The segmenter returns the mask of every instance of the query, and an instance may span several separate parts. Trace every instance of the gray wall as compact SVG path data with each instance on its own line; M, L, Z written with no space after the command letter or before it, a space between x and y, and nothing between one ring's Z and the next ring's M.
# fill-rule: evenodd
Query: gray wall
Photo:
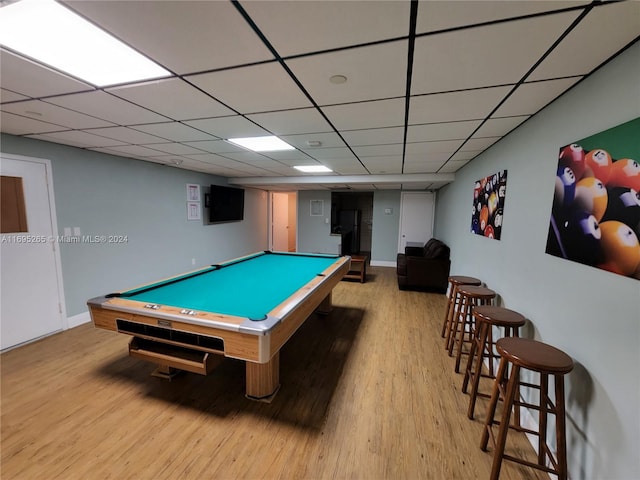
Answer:
M545 254L547 232L552 202L559 147L623 123L640 116L640 43L636 45L573 89L457 173L455 182L438 192L436 215L436 235L450 245L452 252L452 274L477 276L500 294L503 305L521 312L533 323L535 338L564 350L576 361L576 369L566 379L568 408L568 456L570 475L572 479L633 479L640 478L640 339L640 281L564 260ZM491 240L469 233L474 181L504 169L509 170L501 241Z
M245 216L242 222L206 225L204 221L188 221L186 213L186 183L200 184L202 194L213 184L227 184L223 178L137 160L127 159L41 141L1 135L1 148L3 152L51 160L59 235L64 233L64 227L79 227L83 235L127 235L127 244L61 244L60 248L67 315L71 316L85 312L87 299L193 269L267 248L267 195L262 191L247 188L245 194Z
M372 251L371 258L372 263L385 264L391 263L395 265L398 250L399 228L400 209L401 191L395 191L379 190L374 192L373 221ZM391 214L384 214L386 208L391 208Z
M336 253L335 244L337 237L330 237L331 203L331 191L298 191L298 250L302 252ZM400 191L391 191L381 190L374 192L372 242L371 260L372 264L387 265L391 263L395 265L398 243L399 227ZM324 200L324 216L310 216L310 200ZM392 214L388 215L384 213L384 208L392 208ZM325 223L328 218L330 223Z
M311 191L303 190L298 192L297 224L298 236L297 250L301 252L322 253L337 253L333 241L340 241L330 236L331 230L330 219L331 221L331 191ZM310 216L310 200L324 200L324 216Z

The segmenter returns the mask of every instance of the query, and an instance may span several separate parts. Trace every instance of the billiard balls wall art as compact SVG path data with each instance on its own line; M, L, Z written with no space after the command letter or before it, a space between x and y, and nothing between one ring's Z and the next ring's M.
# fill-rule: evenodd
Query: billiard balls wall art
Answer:
M546 248L546 253L628 277L640 280L640 164L640 118L560 148L555 180L555 189Z
M474 194L472 211L471 232L489 238L500 240L502 228L502 222L504 205L506 192L507 170L491 175L475 182L474 187Z

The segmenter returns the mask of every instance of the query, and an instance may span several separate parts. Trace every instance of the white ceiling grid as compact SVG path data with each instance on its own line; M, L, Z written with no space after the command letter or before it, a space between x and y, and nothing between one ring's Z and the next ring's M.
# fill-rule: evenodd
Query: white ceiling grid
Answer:
M609 2L524 0L515 2L481 0L441 1L431 0L303 1L69 1L64 4L169 70L170 77L147 82L98 88L2 48L0 59L1 130L6 133L229 177L231 183L275 190L314 189L437 189L453 180L455 172L640 37L640 1ZM256 154L227 143L224 138L277 134L297 150ZM293 165L328 165L333 174L300 174ZM335 74L348 79L340 85L330 81Z

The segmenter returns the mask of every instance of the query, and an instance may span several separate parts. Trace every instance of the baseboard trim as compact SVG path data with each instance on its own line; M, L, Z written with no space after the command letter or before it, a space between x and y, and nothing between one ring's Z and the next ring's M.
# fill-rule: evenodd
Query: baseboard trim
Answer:
M397 265L395 261L389 261L371 260L370 263L371 266L388 267L396 268Z
M87 311L80 314L69 317L67 317L67 328L73 328L81 325L87 323L91 322L91 319L89 311Z

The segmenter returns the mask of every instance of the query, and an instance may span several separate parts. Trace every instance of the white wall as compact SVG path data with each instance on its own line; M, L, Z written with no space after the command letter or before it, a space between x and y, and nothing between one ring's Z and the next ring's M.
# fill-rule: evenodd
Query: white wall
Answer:
M560 348L574 359L576 367L566 380L568 409L568 460L571 479L613 479L628 480L640 478L640 281L564 260L545 254L546 240L554 189L554 183L559 147L623 123L640 116L640 44L636 44L523 125L457 173L455 182L438 192L435 235L450 245L452 252L452 274L469 275L480 278L500 295L502 304L523 314L533 323L535 338ZM509 170L501 241L495 241L469 233L474 181L504 169Z

